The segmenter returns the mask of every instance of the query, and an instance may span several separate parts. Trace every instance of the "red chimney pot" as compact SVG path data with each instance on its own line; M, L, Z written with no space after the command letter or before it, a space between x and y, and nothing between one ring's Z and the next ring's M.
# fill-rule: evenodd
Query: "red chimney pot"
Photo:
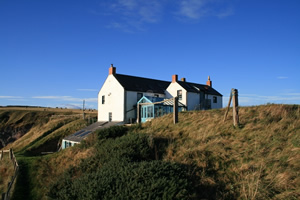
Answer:
M116 74L116 67L112 66L114 65L112 63L111 66L109 69L109 75Z
M174 74L176 75L172 75L172 83L177 82L178 78L178 75Z

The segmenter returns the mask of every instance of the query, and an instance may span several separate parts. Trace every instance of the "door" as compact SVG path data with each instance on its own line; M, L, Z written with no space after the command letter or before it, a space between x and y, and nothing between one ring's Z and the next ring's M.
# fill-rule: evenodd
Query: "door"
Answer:
M109 122L113 121L112 120L112 112L109 112Z
M147 106L142 106L141 109L141 121L142 123L146 122L147 116Z

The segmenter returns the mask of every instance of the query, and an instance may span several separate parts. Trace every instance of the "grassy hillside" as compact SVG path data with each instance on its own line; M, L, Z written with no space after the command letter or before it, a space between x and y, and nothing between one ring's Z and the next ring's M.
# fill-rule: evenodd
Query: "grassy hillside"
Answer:
M31 163L39 158L37 157L32 157L32 159L27 159L28 156L36 156L41 155L42 152L54 152L58 150L62 138L79 130L88 125L88 123L96 120L96 112L91 111L87 111L87 116L90 116L90 120L83 120L77 115L83 112L79 110L39 108L13 107L0 107L0 148L7 149L12 148L16 154L18 160L24 164L22 169L24 172L24 166L28 165L27 161ZM0 161L0 191L5 191L7 184L11 177L13 172L12 163L7 159ZM23 157L25 161L23 163Z
M0 194L1 194L7 191L8 183L10 180L11 182L11 176L12 176L14 172L14 168L12 162L9 158L9 154L7 153L6 152L1 161L0 162Z
M34 149L33 143L36 146L45 146L39 152L43 150L53 151L57 150L57 143L66 135L71 133L75 130L86 126L87 122L82 120L81 119L80 115L83 111L77 110L46 108L6 107L2 107L0 110L0 149L4 147L7 149L12 147L15 151L28 150L29 146ZM96 113L97 112L87 111L88 116L95 121ZM60 133L52 134L55 131L57 131L61 129ZM56 147L53 150L53 143L56 143Z
M240 107L240 126L235 128L232 124L232 117L229 112L227 120L223 123L224 109L218 110L187 112L179 113L179 124L172 124L172 116L168 115L151 121L140 126L134 126L130 128L110 129L92 134L86 141L79 145L54 154L41 157L19 157L20 162L26 164L20 179L17 183L14 199L46 199L50 196L55 199L115 199L127 197L131 199L271 199L300 199L300 107L296 105L265 105L254 107ZM26 186L27 192L21 192Z
M217 110L193 112L182 113L179 118L180 123L171 126L171 119L166 117L160 120L156 120L146 124L142 131L153 135L153 137L160 137L167 138L172 141L168 147L163 160L169 160L194 166L199 180L199 187L203 187L213 188L212 193L216 192L220 198L227 199L298 199L300 196L300 178L299 174L300 168L300 111L299 106L279 105L265 105L267 106L249 107L244 107L240 108L240 127L236 128L232 126L232 116L229 116L224 124L223 120L224 110Z

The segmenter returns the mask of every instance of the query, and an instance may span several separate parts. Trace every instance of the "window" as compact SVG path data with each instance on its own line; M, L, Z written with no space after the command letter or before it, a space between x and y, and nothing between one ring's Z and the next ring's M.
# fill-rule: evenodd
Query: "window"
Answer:
M137 93L137 101L138 101L143 97L143 93Z
M113 121L112 120L112 112L109 112L109 122Z
M147 117L149 118L153 118L154 117L153 114L153 106L147 106Z
M215 96L213 96L213 103L217 103L217 97Z
M103 95L102 98L102 104L105 104L105 95Z
M177 90L177 94L178 100L182 100L182 90Z

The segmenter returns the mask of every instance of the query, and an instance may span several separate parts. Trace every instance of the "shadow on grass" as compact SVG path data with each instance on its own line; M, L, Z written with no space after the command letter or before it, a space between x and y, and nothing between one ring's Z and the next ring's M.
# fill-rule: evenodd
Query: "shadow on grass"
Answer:
M31 192L29 170L29 165L31 164L32 160L25 158L18 158L19 170L13 194L11 199L14 200L21 200L32 199L31 196Z

